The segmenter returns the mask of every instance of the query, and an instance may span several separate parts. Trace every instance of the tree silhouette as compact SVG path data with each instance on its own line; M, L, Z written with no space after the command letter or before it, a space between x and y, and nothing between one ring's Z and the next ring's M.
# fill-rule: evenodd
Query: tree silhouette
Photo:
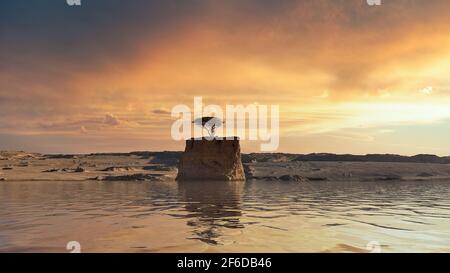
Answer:
M215 132L216 128L218 128L222 126L223 122L221 119L214 117L203 117L196 119L192 122L196 125L202 127L202 129L206 129L210 137L215 137Z

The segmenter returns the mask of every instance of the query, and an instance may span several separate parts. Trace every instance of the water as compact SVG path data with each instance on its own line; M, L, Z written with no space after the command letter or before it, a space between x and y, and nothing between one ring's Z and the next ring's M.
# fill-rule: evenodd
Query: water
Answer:
M294 183L255 182L239 183L113 182L0 182L0 252L68 252L65 247L70 240L80 242L82 252L366 252L371 249L387 252L450 252L450 181L432 182L380 182L360 183L328 182Z

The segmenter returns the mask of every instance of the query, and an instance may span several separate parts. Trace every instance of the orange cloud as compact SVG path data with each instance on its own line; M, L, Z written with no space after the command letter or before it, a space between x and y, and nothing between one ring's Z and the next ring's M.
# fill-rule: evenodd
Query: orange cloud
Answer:
M1 107L0 132L78 132L83 127L91 134L117 137L128 134L136 138L157 138L169 143L170 117L167 112L177 103L191 104L194 95L202 95L206 103L221 104L246 104L255 102L280 105L282 132L290 137L330 133L362 127L373 128L430 122L444 122L450 115L445 109L450 103L450 79L447 75L450 65L450 2L441 0L433 1L405 0L387 1L379 7L370 7L362 1L338 1L317 0L309 1L216 1L195 8L195 16L184 15L178 20L174 16L169 28L164 25L165 32L146 31L138 28L139 24L111 32L122 47L118 48L111 43L112 53L102 54L100 47L80 45L80 52L94 50L86 56L97 56L78 60L76 54L65 57L49 54L45 60L31 53L18 55L17 62L6 68L2 68L0 101ZM432 86L433 92L425 96L419 91ZM111 38L100 35L99 39L101 44ZM98 126L101 122L115 126L105 128ZM42 119L48 120L52 125L42 126Z

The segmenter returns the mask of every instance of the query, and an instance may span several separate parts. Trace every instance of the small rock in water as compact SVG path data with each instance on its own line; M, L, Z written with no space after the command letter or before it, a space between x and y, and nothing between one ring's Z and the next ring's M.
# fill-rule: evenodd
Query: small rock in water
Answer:
M70 172L79 173L87 171L83 168L79 166L80 167L74 168L76 169L66 168L61 169L55 168L54 168L42 171L42 172L46 173L59 172Z
M62 170L58 169L54 168L55 169L44 170L43 172L45 173L58 172Z
M70 159L77 158L77 156L73 155L68 155L70 154L65 155L61 154L57 154L53 155L45 155L46 158L51 159Z
M160 177L163 175L153 174L133 174L133 175L113 176L99 176L95 178L94 179L94 180L101 181L160 181L164 180Z
M306 180L302 177L298 175L284 175L280 177L279 176L279 180L284 181L294 181L301 182L299 181L304 181Z
M85 172L85 169L79 166L75 169L74 168L74 172L78 173Z
M280 179L274 176L255 176L248 179L251 179L256 180L271 181L279 181Z
M308 177L306 178L310 181L324 181L329 180L325 177Z

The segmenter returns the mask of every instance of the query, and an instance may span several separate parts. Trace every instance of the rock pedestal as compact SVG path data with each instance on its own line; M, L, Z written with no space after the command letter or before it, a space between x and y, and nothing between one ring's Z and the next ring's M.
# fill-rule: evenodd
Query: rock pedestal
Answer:
M235 137L233 140L224 139L222 140L193 139L186 140L186 148L180 159L178 169L177 181L190 181L194 180L205 181L245 181L245 176L243 166L241 160L239 138Z

